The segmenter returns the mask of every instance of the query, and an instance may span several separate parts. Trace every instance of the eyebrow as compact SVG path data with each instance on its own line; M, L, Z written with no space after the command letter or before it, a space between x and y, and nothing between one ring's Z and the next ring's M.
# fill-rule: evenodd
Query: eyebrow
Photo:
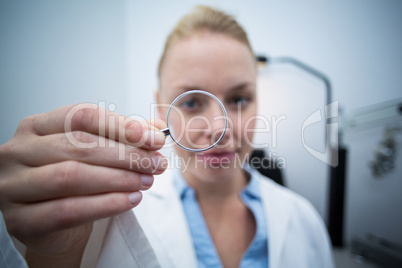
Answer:
M245 82L242 83L231 88L227 91L243 91L247 89L248 87L253 86L253 83ZM200 90L210 92L207 90L203 89L196 86L180 86L182 87L178 87L178 90L185 92L193 90Z
M240 84L230 89L230 91L241 91L245 90L249 87L253 86L254 85L248 82L246 82L241 84Z
M182 87L178 87L177 89L184 92L195 90L201 90L206 91L206 90L193 86L180 86Z

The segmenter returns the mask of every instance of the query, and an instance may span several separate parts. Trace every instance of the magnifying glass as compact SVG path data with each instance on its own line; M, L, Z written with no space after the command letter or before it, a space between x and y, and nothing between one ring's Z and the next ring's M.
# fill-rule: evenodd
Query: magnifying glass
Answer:
M222 139L226 131L228 122L226 109L220 100L215 96L208 92L200 90L191 90L180 95L170 104L167 114L167 128L161 130L166 136L170 135L174 142L184 149L195 152L200 152L210 149L218 144Z

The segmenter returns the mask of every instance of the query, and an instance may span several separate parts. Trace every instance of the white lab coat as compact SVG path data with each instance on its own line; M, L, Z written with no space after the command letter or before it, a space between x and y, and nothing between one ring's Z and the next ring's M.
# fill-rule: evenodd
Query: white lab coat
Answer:
M134 210L113 218L106 225L107 231L95 230L93 234L98 241L91 240L83 262L83 267L89 266L88 258L94 259L98 255L97 267L160 267L168 267L187 268L196 267L197 262L195 252L183 209L178 195L173 185L172 172L167 171L164 175L157 177L152 189L144 193L143 201ZM321 268L334 267L330 243L325 226L321 218L311 204L304 198L264 177L254 170L254 174L260 182L263 206L265 211L268 231L268 238L269 268L292 268L296 267ZM91 249L96 248L94 252L90 253Z

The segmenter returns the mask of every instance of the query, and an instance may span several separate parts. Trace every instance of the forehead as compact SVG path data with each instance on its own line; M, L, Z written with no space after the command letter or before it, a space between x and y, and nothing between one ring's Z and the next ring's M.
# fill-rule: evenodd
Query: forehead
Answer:
M162 69L160 80L160 85L163 91L170 91L168 93L188 89L200 89L216 94L220 91L239 85L237 84L255 83L256 75L256 69L254 57L247 46L234 38L225 35L208 32L200 32L188 38L177 41L169 48Z

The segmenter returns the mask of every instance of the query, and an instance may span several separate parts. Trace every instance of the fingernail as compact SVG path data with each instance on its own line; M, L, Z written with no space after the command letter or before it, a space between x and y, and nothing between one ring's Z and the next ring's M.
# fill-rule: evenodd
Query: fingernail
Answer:
M165 142L165 137L163 133L159 131L148 130L144 132L144 134L146 138L146 143L151 146L156 145L163 145Z
M152 175L148 175L144 174L142 175L141 176L141 182L143 186L151 186L153 183L154 179Z
M136 205L137 204L141 201L142 197L142 194L139 192L134 192L129 194L129 200L132 205Z

